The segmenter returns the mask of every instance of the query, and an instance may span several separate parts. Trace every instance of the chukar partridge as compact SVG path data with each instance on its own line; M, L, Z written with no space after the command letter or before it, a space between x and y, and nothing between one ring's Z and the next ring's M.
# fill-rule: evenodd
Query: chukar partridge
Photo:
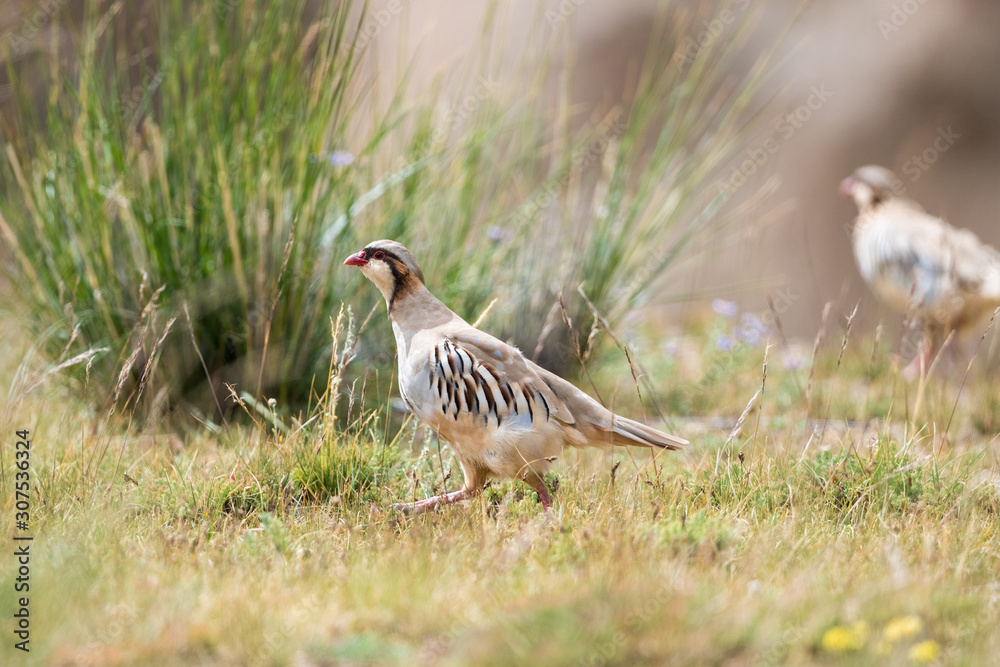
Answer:
M567 446L635 445L674 451L688 442L612 413L574 385L528 360L518 349L471 326L428 291L421 270L411 253L400 243L380 239L347 258L343 264L357 266L385 297L397 345L399 389L406 406L421 420L452 445L466 476L461 490L394 507L409 514L476 496L490 477L522 479L534 488L545 509L552 503L543 476L550 463Z
M923 336L917 355L906 370L910 377L925 371L930 360L952 330L960 335L980 324L1000 303L1000 254L970 231L956 228L929 214L917 203L901 195L902 183L890 170L878 166L864 166L840 183L840 193L853 199L859 210L852 232L854 254L861 275L875 293L890 306L901 312L912 312L914 325L921 328Z

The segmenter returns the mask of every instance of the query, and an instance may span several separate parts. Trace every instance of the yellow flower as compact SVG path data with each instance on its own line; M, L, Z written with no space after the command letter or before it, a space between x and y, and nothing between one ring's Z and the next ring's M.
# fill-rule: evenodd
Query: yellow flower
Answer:
M837 653L861 650L867 641L869 632L867 623L862 621L849 626L835 626L827 631L821 639L821 646L826 652Z
M941 651L940 646L935 640L926 640L913 646L908 653L908 657L912 662L924 664L931 663L937 660Z
M913 637L921 632L922 626L922 620L917 616L905 616L894 619L887 624L883 631L883 637L885 641L891 644L907 638Z

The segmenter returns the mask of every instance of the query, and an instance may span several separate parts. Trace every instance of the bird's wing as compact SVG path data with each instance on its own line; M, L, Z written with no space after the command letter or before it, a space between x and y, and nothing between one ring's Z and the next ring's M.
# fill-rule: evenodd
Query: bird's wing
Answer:
M1000 253L990 246L984 243L972 232L962 229L950 228L950 243L952 247L953 263L952 268L960 289L991 301L1000 301Z
M541 410L547 417L552 417L565 424L572 424L576 421L573 414L518 350L494 337L471 327L464 327L445 334L445 340L437 349L439 358L444 355L440 362L435 358L435 365L440 363L449 365L442 370L454 376L456 371L462 372L464 366L470 366L467 372L474 385L469 390L476 391L482 389L488 404L496 403L502 409L513 411L519 403L518 393L525 398L529 408Z
M905 299L912 296L913 301L926 307L934 307L956 296L979 295L992 280L992 272L1000 271L1000 261L995 250L984 244L970 231L957 229L908 202L900 202L873 214L870 220L860 219L855 250L861 273L870 281L886 281Z
M607 443L675 449L687 444L687 440L666 434L643 424L614 414L570 382L526 359L518 349L471 327L446 334L446 341L453 352L454 368L444 369L445 373L461 370L459 362L466 363L463 353L469 355L474 363L483 366L486 372L478 370L475 375L483 380L485 386L494 390L497 403L502 410L501 397L509 410L516 402L518 393L538 401L549 415L568 427L567 432L571 443L577 445Z

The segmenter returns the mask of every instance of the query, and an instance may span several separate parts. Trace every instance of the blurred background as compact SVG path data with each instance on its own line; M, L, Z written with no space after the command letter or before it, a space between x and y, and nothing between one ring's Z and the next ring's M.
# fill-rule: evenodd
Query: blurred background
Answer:
M853 204L837 195L839 181L863 164L882 164L894 170L907 185L907 192L930 212L976 232L985 242L1000 246L1000 43L1000 5L984 0L937 3L916 0L768 1L735 0L722 4L719 14L698 21L688 36L698 40L715 34L714 22L727 7L737 16L759 13L759 24L744 56L731 67L736 76L744 75L755 57L782 38L782 63L772 83L774 98L762 113L756 133L722 173L727 180L749 160L762 161L758 151L772 137L778 145L736 194L734 204L750 197L769 178L778 184L760 209L743 222L745 239L733 253L702 264L683 276L695 291L708 287L753 309L767 308L762 291L749 285L789 286L802 297L783 317L795 335L813 337L825 302L840 298L846 281L845 303L869 296L855 269L845 225L856 215ZM655 0L600 1L545 3L553 30L571 29L578 75L572 97L581 108L597 108L609 98L621 99L624 79L645 54L659 3ZM474 49L486 5L456 1L423 2L404 32L409 51L443 67ZM394 22L377 42L379 63L392 62L401 37ZM513 2L509 20L523 32L536 19L536 2ZM874 299L865 298L861 311L871 321L887 315ZM815 89L829 94L806 111ZM672 3L694 9L700 2Z
M282 6L232 0L198 3L7 0L0 9L0 106L8 159L0 188L53 198L67 163L58 142L78 143L89 123L101 139L116 136L103 150L113 164L105 183L84 160L70 171L87 175L77 200L52 204L53 231L74 211L103 210L113 231L138 238L166 219L163 234L199 233L197 263L219 242L227 248L193 274L146 246L147 264L119 280L124 305L79 307L95 290L68 293L98 276L80 258L54 263L40 306L67 318L48 346L68 357L102 348L110 369L131 368L129 382L139 384L161 334L187 340L185 319L159 322L133 337L153 290L178 281L200 294L231 291L243 295L232 313L211 324L196 312L190 332L205 346L214 387L238 364L254 389L277 388L335 359L323 320L347 294L359 321L378 300L332 261L374 235L398 236L414 248L435 291L469 319L498 298L490 327L556 367L587 331L543 341L558 319L553 303L587 277L595 304L618 326L648 321L675 333L722 297L755 314L778 301L785 335L811 342L829 300L844 315L860 300L861 323L899 322L867 292L854 266L845 226L856 214L852 203L837 196L838 182L861 164L878 163L893 169L924 208L1000 246L1000 40L1000 5L983 0L930 3L912 0L654 2L645 0L484 3L390 0L369 3L295 2ZM40 200L8 198L8 263L22 250L31 262L72 252L71 244L30 246ZM378 323L360 350L382 366L391 366L391 351L372 349L389 331ZM325 314L305 329L312 343L284 342L302 333L296 314L312 308ZM191 358L177 382L195 388L206 364ZM329 264L299 263L304 248L318 247ZM55 118L59 140L28 141ZM151 211L145 224L129 188L144 194ZM567 306L578 324L590 314L578 297ZM114 104L80 113L102 90ZM114 334L85 333L101 317ZM185 298L175 298L164 313L178 317ZM218 301L208 300L194 311L218 313ZM272 40L293 54L280 64ZM293 356L296 370L268 366ZM285 243L294 224L300 237L294 249ZM91 233L83 226L67 235L80 240ZM105 238L106 266L117 264ZM337 90L325 103L320 89ZM337 287L315 291L325 279ZM184 24L204 20L204 31Z
M763 305L758 295L737 288L754 280L794 286L805 297L787 316L789 326L800 335L813 335L823 303L838 296L846 279L851 301L866 294L854 268L844 224L854 216L851 204L837 197L836 184L859 165L873 163L887 165L903 178L909 193L933 213L977 232L987 243L1000 244L1000 49L1000 6L987 0L957 0L943 4L915 0L771 1L734 0L726 4L735 13L762 13L751 50L763 51L788 29L783 48L787 58L776 78L777 94L762 119L758 143L748 142L747 151L762 147L769 137L778 137L780 147L749 179L751 186L773 176L779 183L770 201L795 205L766 229L750 229L737 257L708 263L689 275L693 285L709 285L738 299ZM574 102L585 110L622 97L625 77L645 56L658 0L536 2L521 0L505 4L512 39L523 41L540 16L549 29L569 33L578 72L572 93ZM475 51L489 3L431 0L412 8L408 2L371 2L365 28L378 34L369 40L369 68L391 68L420 59L416 79L425 84ZM11 60L14 67L29 68L38 50L53 49L52 40L66 40L82 19L84 0L57 0L45 4L8 0L0 8L0 34L27 39ZM777 131L783 118L808 102L814 86L829 92L829 101L791 125ZM710 16L689 37L714 32ZM10 82L0 89L0 103L10 108ZM946 151L937 151L939 132L952 138ZM732 65L736 74L746 71L750 57ZM138 1L126 10L146 14ZM383 28L379 11L393 15ZM136 52L142 51L141 32L136 32ZM700 3L688 0L672 4L695 7ZM243 4L218 0L218 6Z

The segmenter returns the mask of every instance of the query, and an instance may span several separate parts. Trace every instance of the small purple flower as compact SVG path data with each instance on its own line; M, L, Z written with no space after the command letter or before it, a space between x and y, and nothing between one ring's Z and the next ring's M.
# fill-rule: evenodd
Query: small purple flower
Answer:
M345 151L336 150L329 155L329 163L333 166L347 166L353 163L355 158L354 155L349 152Z
M490 225L487 230L487 234L488 238L495 242L502 242L508 240L510 234L497 225Z
M721 351L729 351L733 350L735 346L735 342L728 335L722 334L717 337L716 342L716 348Z
M733 336L752 347L758 345L761 339L761 332L752 327L739 326L733 328Z
M713 300L712 305L713 311L718 314L730 318L736 317L739 312L739 307L735 302L726 300L721 298L717 298Z
M741 319L741 324L744 329L753 329L759 333L763 333L767 331L767 327L758 315L754 313L745 313Z
M733 335L751 346L755 346L760 343L762 337L767 331L767 325L763 322L759 316L753 313L744 313L741 319L741 324L733 329Z
M800 370L806 367L808 363L808 358L801 351L793 350L788 350L782 353L782 361L783 367L787 370Z

